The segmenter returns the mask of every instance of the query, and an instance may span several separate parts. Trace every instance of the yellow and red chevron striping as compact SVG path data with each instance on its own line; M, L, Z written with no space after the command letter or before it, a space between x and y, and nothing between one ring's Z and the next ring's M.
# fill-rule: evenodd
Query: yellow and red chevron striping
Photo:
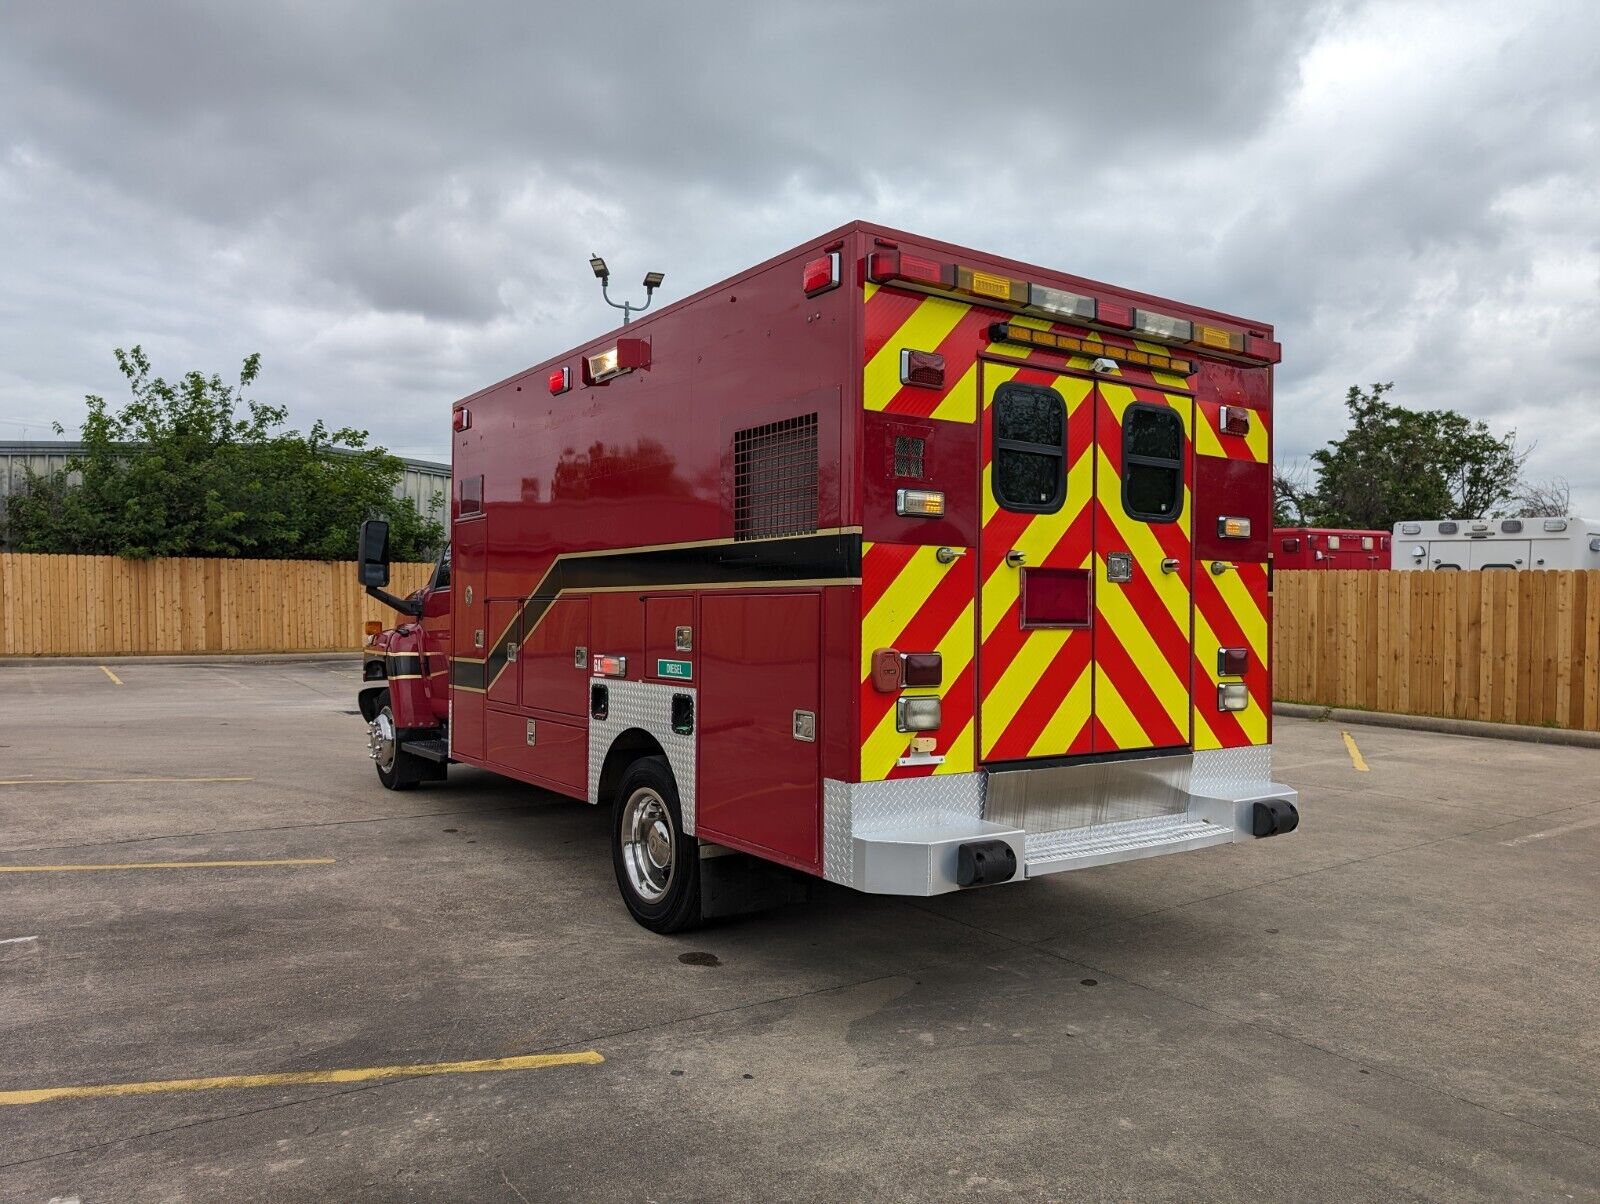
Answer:
M1098 385L1096 498L1097 550L1095 709L1104 733L1096 752L1187 744L1191 720L1190 572L1191 568L1189 473L1185 473L1181 510L1172 522L1144 522L1128 516L1122 498L1123 473L1122 430L1127 407L1138 403L1171 409L1188 433L1193 427L1190 398L1108 378ZM1104 556L1111 549L1130 553L1137 568L1127 583L1108 582ZM1160 571L1164 558L1177 561L1177 572Z
M979 725L985 759L1001 760L1089 751L1091 631L1084 629L1023 628L1020 621L1019 572L1005 562L1009 550L1022 552L1029 567L1089 569L1092 549L1092 382L1025 364L981 362L984 415L981 433L984 525L980 543L980 571L983 582L980 669L982 708ZM1009 382L1055 389L1066 405L1066 497L1061 509L1053 514L1022 513L999 507L992 490L993 424L988 418L998 389Z
M1251 411L1249 429L1244 435L1227 433L1221 430L1219 413L1223 406L1221 402L1200 397L1196 402L1195 454L1264 464L1269 461L1269 436L1264 413Z
M861 781L971 771L973 767L973 654L975 618L973 558L964 555L948 565L938 563L935 546L871 543L864 543L862 565L862 638L859 713ZM871 654L882 647L903 651L939 651L943 660L943 682L939 687L909 688L895 695L877 691L871 681ZM897 763L908 751L912 736L896 730L895 699L903 695L935 695L941 698L942 726L935 734L935 756L943 757L943 762L903 766Z
M1194 701L1194 747L1201 750L1266 744L1270 738L1270 642L1268 638L1270 611L1265 564L1236 563L1218 575L1202 569L1195 582ZM1219 712L1216 707L1217 686L1224 679L1218 675L1217 649L1222 646L1247 648L1251 660L1244 679L1250 696L1248 709L1240 712Z

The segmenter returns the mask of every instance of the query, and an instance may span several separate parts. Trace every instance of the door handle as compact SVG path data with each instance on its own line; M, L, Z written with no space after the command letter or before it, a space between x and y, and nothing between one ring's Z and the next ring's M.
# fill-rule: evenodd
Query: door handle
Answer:
M1180 561L1176 558L1164 558L1161 563L1161 571L1165 574L1170 574L1178 572L1180 568Z
M1006 553L1005 562L1009 567L1016 568L1022 567L1025 562L1025 553L1016 549L1012 549Z

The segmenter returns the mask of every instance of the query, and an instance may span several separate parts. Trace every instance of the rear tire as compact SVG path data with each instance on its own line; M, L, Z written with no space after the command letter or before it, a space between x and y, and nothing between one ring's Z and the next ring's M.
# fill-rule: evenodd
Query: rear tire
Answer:
M655 932L665 934L688 930L701 924L699 841L683 832L682 812L669 764L663 756L649 756L635 761L623 775L613 802L611 841L615 874L625 904L636 922Z
M398 791L415 789L426 774L426 761L400 749L399 730L394 721L390 692L385 690L377 695L374 717L369 723L369 753L375 765L380 782L388 789Z

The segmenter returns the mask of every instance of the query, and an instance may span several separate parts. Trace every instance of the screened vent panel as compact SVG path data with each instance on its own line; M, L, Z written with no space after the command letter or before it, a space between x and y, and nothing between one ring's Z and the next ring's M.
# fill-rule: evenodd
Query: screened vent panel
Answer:
M734 536L737 541L816 532L818 517L818 415L813 413L735 432L734 441Z
M896 436L894 440L894 473L895 477L921 479L924 474L924 459L927 441L919 437Z

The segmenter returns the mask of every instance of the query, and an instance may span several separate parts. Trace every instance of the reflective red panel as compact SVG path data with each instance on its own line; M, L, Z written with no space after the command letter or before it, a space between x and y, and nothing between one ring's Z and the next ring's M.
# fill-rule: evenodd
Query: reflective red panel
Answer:
M1088 569L1028 569L1023 571L1021 623L1023 627L1079 627L1088 625L1090 616L1090 574Z

